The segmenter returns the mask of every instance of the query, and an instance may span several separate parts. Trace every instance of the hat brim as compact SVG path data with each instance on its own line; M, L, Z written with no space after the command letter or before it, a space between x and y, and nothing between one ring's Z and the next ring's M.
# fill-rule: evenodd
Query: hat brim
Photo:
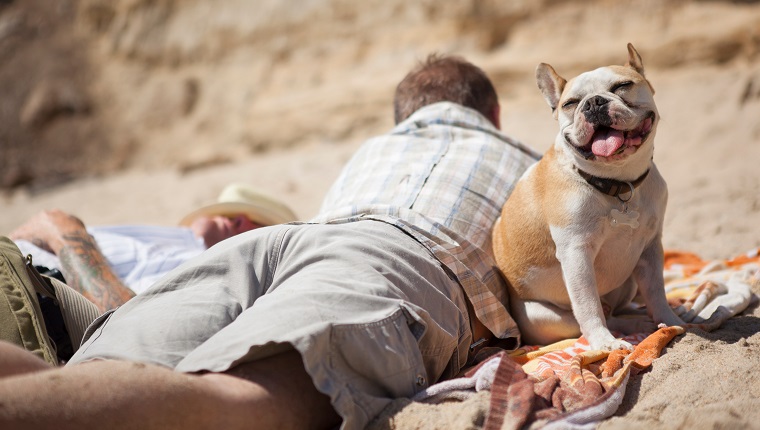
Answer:
M243 214L252 221L263 226L267 226L291 222L296 220L295 216L289 209L272 204L270 205L263 202L259 205L250 203L232 202L220 202L200 208L190 213L181 219L179 223L180 226L190 226L194 220L200 217L223 216L234 216L239 214Z

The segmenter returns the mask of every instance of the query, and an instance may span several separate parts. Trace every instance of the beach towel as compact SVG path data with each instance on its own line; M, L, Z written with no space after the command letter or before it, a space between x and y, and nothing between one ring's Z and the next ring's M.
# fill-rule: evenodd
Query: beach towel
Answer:
M729 318L745 310L755 298L751 290L760 291L760 248L728 260L706 261L691 253L671 251L665 253L666 294L675 310L687 324L679 327L661 327L653 333L640 333L620 337L634 345L634 351L592 351L584 338L566 340L547 346L525 346L510 352L491 348L480 351L477 365L460 377L433 385L402 405L440 405L452 402L467 402L475 399L479 402L467 428L500 429L516 429L525 427L550 429L593 428L602 420L613 415L621 404L630 377L648 368L673 338L691 329L710 331L717 329ZM393 420L392 413L380 418L373 428L406 428L404 420ZM434 428L419 425L427 411L421 406L416 409L416 428Z

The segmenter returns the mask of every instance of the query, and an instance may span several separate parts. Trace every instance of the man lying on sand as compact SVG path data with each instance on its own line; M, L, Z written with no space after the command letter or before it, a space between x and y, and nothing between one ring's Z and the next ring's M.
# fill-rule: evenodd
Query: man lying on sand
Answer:
M115 226L86 226L79 218L59 210L44 211L35 215L9 234L24 255L31 255L35 264L50 270L59 270L67 284L90 300L103 312L120 306L135 295L140 293L170 271L222 240L256 228L295 221L296 217L290 208L246 185L233 183L223 189L216 203L201 207L183 217L178 226L121 225Z
M92 323L91 334L65 368L52 369L23 350L1 343L0 383L0 428L225 428L326 428L361 429L394 398L411 396L439 380L455 375L484 341L518 344L519 333L507 310L505 285L495 270L490 241L491 228L516 180L537 158L534 152L499 132L499 104L492 83L481 70L459 58L433 57L403 78L396 91L394 103L396 126L390 133L368 140L348 163L324 201L321 212L312 223L264 227L223 241L168 275L144 293Z

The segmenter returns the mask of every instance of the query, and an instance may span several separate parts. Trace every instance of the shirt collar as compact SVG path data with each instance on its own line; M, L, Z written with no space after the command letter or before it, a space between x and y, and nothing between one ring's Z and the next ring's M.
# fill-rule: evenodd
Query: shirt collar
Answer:
M488 119L476 110L451 102L439 102L420 108L408 118L396 126L391 133L396 134L402 134L437 124L451 125L455 125L460 127L478 129L492 133L499 133L499 131Z
M399 124L391 131L390 135L401 135L414 133L430 126L439 125L451 126L460 128L480 131L515 147L537 161L542 157L540 153L518 141L505 135L490 122L487 118L477 111L452 102L439 102L421 108L415 112L406 120Z

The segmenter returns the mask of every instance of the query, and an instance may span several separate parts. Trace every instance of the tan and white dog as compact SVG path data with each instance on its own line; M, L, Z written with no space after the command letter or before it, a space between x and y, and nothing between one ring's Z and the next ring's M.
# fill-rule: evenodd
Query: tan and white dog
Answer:
M552 148L523 175L505 205L493 231L493 245L498 266L508 283L511 312L521 330L524 342L543 345L583 334L594 349L631 349L631 344L613 337L610 330L628 333L654 329L658 323L673 325L683 324L668 305L664 291L661 235L667 198L666 184L653 162L654 137L659 117L653 98L654 90L645 76L641 58L633 46L628 44L629 62L624 66L608 66L584 73L569 81L561 78L549 64L540 64L536 71L538 85L559 124L560 131ZM628 309L637 292L641 292L648 314L626 319L616 316Z

